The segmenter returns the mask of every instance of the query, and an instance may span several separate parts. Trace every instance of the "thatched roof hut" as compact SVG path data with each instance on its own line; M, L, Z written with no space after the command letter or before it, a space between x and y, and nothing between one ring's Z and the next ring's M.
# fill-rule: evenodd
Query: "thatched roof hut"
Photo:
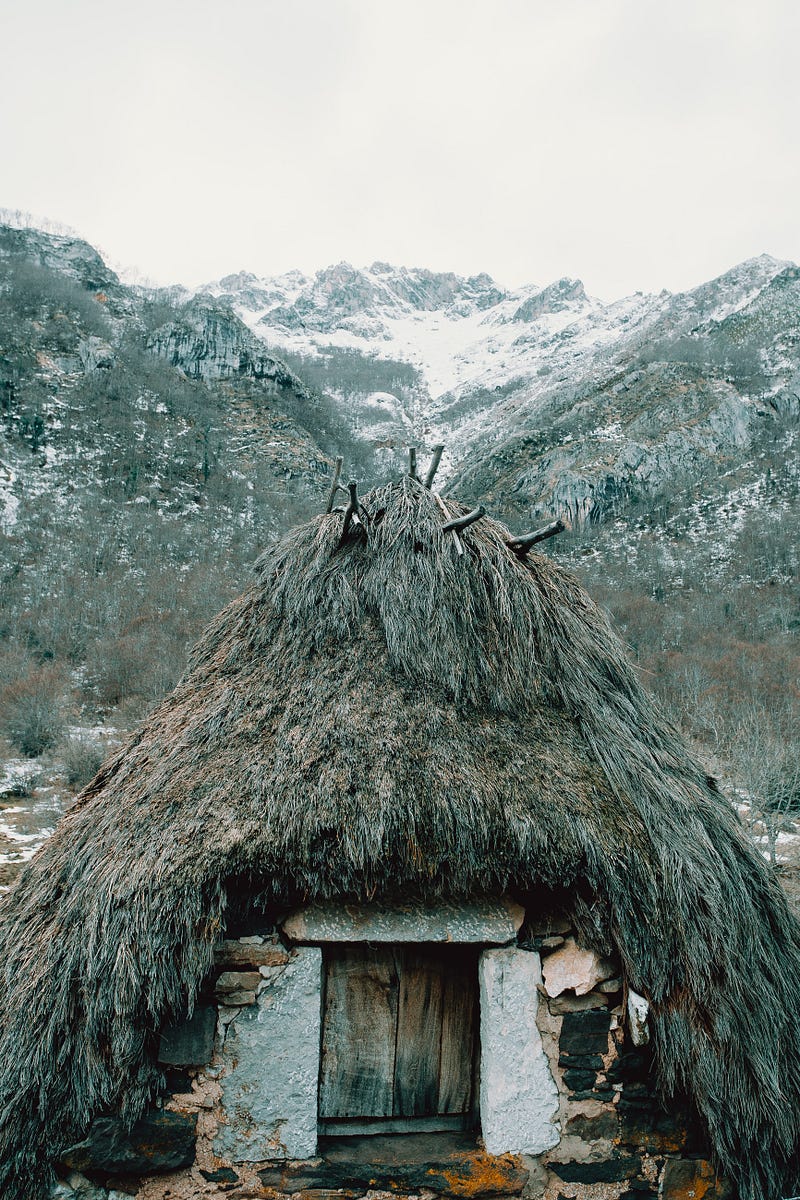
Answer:
M800 1120L800 932L773 880L728 805L644 692L617 637L574 578L543 555L513 553L505 527L487 517L462 533L460 554L436 497L412 477L365 496L368 519L352 523L343 540L341 514L324 515L300 527L260 560L253 585L214 620L194 650L185 677L90 784L3 902L0 999L0 1191L7 1197L40 1197L45 1159L79 1139L98 1111L139 1116L155 1088L154 1039L163 1021L185 1013L208 971L233 905L338 898L454 898L555 888L566 898L585 944L616 951L630 985L648 999L659 1086L665 1095L687 1093L704 1119L719 1163L749 1199L796 1193ZM447 501L451 517L467 511Z

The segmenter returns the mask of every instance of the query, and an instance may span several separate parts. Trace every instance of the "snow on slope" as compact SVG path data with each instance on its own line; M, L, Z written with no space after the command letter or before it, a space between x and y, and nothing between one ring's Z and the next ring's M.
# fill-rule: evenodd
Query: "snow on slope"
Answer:
M764 254L685 294L635 295L607 304L588 297L579 281L561 279L543 288L532 285L509 292L485 274L468 279L416 269L396 268L380 262L359 270L345 264L324 269L311 278L295 271L269 280L243 272L227 277L202 289L217 297L224 297L253 331L271 345L314 357L332 347L357 350L364 355L410 363L418 369L428 395L428 418L436 413L444 399L478 388L489 390L515 378L583 373L595 357L630 340L651 324L678 327L724 319L747 305L787 264Z
M629 486L661 486L672 474L705 469L755 437L766 393L791 386L798 363L798 270L791 265L762 254L685 293L636 294L608 304L588 296L579 280L563 279L510 292L485 275L468 278L377 263L359 270L343 262L308 277L296 273L270 280L247 275L230 276L205 290L225 301L276 354L295 354L296 371L333 397L356 436L390 467L412 442L424 450L439 441L447 445L440 474L487 495L499 486L506 502L516 505L535 492L538 504L574 515L605 511L615 494L628 495ZM417 375L392 377L391 362L412 365ZM558 493L559 479L568 490L567 500Z
M478 381L496 360L500 365L524 356L524 346L516 341L530 323L516 315L531 300L542 296L542 310L535 324L545 342L585 312L600 306L587 298L578 283L575 297L531 286L513 292L503 290L487 274L469 279L377 263L358 271L345 263L319 272L313 279L296 273L262 281L244 273L227 277L202 289L229 302L253 331L273 345L311 356L331 347L354 349L365 355L408 362L420 371L431 401Z

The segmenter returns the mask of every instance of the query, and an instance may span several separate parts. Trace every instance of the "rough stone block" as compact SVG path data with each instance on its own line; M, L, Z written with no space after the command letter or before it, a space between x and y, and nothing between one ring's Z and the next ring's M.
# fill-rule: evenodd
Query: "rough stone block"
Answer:
M560 1039L560 1050L562 1054L579 1055L604 1055L608 1053L608 1039L610 1028L610 1016L606 1010L589 1010L583 1012L564 1014Z
M598 1071L603 1069L603 1058L599 1055L581 1055L561 1054L559 1058L559 1066L569 1068L583 1070Z
M585 1162L573 1161L561 1163L552 1161L548 1164L552 1172L565 1182L581 1184L610 1183L622 1181L635 1175L641 1170L641 1161L635 1156L618 1156L606 1160Z
M152 1111L142 1118L128 1131L119 1119L108 1117L95 1118L86 1138L63 1153L60 1159L65 1165L77 1171L104 1171L110 1174L154 1173L176 1170L191 1165L195 1157L195 1143L196 1115L188 1115L167 1111Z
M321 903L298 910L287 917L282 926L285 935L296 942L351 942L355 941L388 942L507 943L515 938L524 920L524 909L508 897L495 899L433 906L417 903L398 905Z
M176 1066L202 1065L210 1062L213 1055L216 1024L216 1011L213 1005L200 1005L195 1008L191 1018L165 1027L161 1034L158 1058L161 1063Z
M255 1003L256 999L256 991L235 991L226 993L220 997L220 1004L230 1008L249 1006Z
M560 1134L555 1121L558 1108L558 1090L552 1076L536 1019L539 1001L538 987L541 982L541 961L538 954L514 948L483 951L479 966L480 992L481 1062L480 1099L481 1125L486 1151L494 1155L508 1152L537 1155L557 1144Z
M597 991L603 994L614 995L622 990L623 984L622 978L618 976L604 981L597 984Z
M609 960L602 958L593 951L579 947L574 938L569 937L564 945L545 958L543 970L545 990L549 996L556 997L569 988L580 996L593 990L596 984L614 977L618 971L616 965Z
M633 1046L640 1047L646 1045L649 1040L649 1029L648 1025L649 1001L629 988L627 1000L627 1011L628 1025Z
M569 1136L577 1136L589 1142L601 1140L612 1140L618 1136L619 1122L616 1112L612 1109L604 1107L598 1111L576 1114L567 1121L565 1133Z
M307 1188L299 1195L298 1200L350 1200L357 1195L355 1191L338 1188Z
M685 1120L681 1120L676 1114L663 1112L653 1103L648 1101L639 1105L621 1101L619 1105L620 1125L620 1145L635 1148L639 1153L658 1154L680 1154L692 1149L702 1131L698 1128L691 1130Z
M572 928L572 921L564 915L550 913L531 917L530 922L531 932L535 935L544 937L556 934L565 934L570 932Z
M607 1008L609 1003L609 997L596 991L580 996L576 996L571 993L566 993L549 1000L548 1004L550 1012L555 1015L561 1015L566 1013L586 1011L590 1009Z
M596 1080L596 1076L595 1072L579 1069L568 1069L563 1072L563 1081L565 1085L570 1091L591 1094L591 1090Z
M208 1182L215 1183L228 1183L233 1184L239 1182L239 1176L230 1167L223 1167L213 1170L207 1170L200 1167L200 1173Z
M240 991L255 991L261 981L261 976L259 971L240 972L236 971L228 971L221 974L215 985L215 992L219 995L224 995Z
M649 1085L652 1073L652 1054L650 1050L626 1049L610 1065L609 1074L613 1079L624 1083L626 1094L633 1083ZM648 1091L652 1090L648 1087Z
M280 946L273 943L252 942L247 939L227 940L215 950L215 963L219 968L236 969L257 968L261 966L276 966L285 965L289 960L289 953Z
M723 1200L727 1200L732 1194L732 1189L728 1181L719 1176L711 1163L703 1159L668 1159L663 1173L660 1193L664 1200Z
M59 1182L51 1193L50 1200L88 1200L106 1200L107 1193L104 1189L91 1182L78 1172L71 1172L65 1182Z
M317 1130L317 1098L321 1018L322 955L318 948L308 947L295 950L285 968L276 968L254 1004L242 1009L228 1024L221 1054L223 1066L220 1081L227 1124L220 1124L214 1143L214 1153L234 1163L280 1159L308 1159L316 1154Z
M628 1190L622 1193L618 1200L646 1200L650 1197L654 1197L658 1195L658 1188L647 1180L641 1179L635 1179L630 1181Z

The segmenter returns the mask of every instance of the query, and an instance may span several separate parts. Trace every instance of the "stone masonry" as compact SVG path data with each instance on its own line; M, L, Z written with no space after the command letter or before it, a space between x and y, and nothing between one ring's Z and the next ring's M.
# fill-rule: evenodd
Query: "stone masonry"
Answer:
M507 1071L508 1106L484 1122L480 1135L339 1139L317 1144L316 1105L320 1031L318 946L287 946L279 931L264 929L220 945L216 971L197 1004L192 1021L163 1030L160 1049L167 1084L160 1106L128 1133L104 1117L65 1161L53 1200L284 1200L356 1200L387 1195L433 1200L437 1195L469 1198L515 1196L533 1200L730 1200L730 1188L715 1173L701 1134L685 1107L664 1112L652 1090L647 1000L625 986L617 964L581 946L563 914L531 915L509 947L486 949L481 956L481 1068L487 1079ZM534 1124L514 1126L515 1097L524 1097L516 1109L539 1113ZM149 1122L155 1119L161 1141L155 1156ZM195 1142L186 1154L186 1129Z

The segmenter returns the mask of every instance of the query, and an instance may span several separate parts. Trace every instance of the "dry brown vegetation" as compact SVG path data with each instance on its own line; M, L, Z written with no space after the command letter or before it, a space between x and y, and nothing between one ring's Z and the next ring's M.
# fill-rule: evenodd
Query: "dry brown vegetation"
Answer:
M775 836L785 814L800 811L800 511L793 503L770 512L756 509L742 519L738 531L725 539L724 556L717 541L665 536L663 524L629 539L627 554L619 551L620 529L582 531L563 549L596 600L608 610L636 660L646 685L654 692L673 719L714 766L722 769L728 783L747 793Z

